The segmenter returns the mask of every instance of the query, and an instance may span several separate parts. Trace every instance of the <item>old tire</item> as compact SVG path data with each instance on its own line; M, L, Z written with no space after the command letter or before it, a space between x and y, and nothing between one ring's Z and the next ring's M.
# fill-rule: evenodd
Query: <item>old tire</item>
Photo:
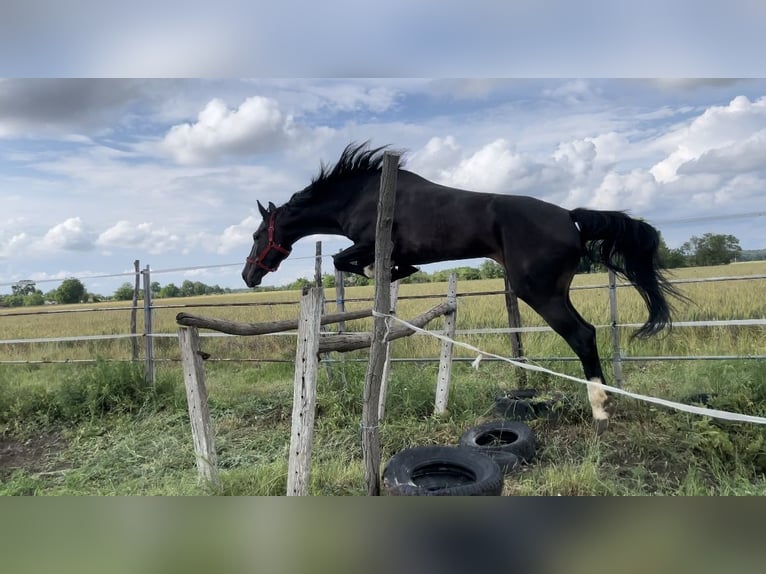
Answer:
M553 420L560 418L563 410L570 402L562 393L555 392L547 396L542 395L535 389L519 389L495 398L494 414L512 420L524 421L538 418Z
M536 442L534 434L528 425L519 421L499 420L479 425L466 431L460 438L460 446L469 448L483 453L498 460L498 464L503 464L510 454L514 455L524 462L529 462L534 458L536 451Z
M460 448L451 446L420 446L402 450L390 459L383 473L383 488L389 495L410 496L497 496L501 494L503 485L503 473L495 461L477 450Z

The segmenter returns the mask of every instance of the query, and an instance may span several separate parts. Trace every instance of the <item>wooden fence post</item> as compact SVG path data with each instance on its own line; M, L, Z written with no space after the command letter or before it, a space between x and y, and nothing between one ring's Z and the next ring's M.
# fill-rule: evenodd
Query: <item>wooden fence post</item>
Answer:
M345 296L344 275L343 271L336 269L335 272L335 282L336 304L336 312L345 312ZM346 329L345 321L338 322L338 332L344 332Z
M295 366L293 403L287 485L287 496L304 496L308 494L309 486L316 399L316 387L318 363L318 353L322 300L322 287L313 287L305 291L301 299Z
M506 309L507 309L509 329L521 328L521 318L518 303L518 299L512 288L506 275L504 275ZM524 356L521 332L511 332L510 338L512 357L518 360ZM527 378L526 371L522 369L517 369L517 375L520 387L525 387L527 383Z
M322 280L322 241L316 241L315 246L315 283L317 287L321 289L323 287Z
M130 334L132 335L131 342L131 357L132 361L138 361L139 349L138 340L136 336L137 332L137 315L138 299L140 288L140 261L135 259L134 263L135 277L134 288L130 318Z
M388 323L385 317L374 316L371 346L363 396L362 443L362 452L365 469L365 477L368 495L376 496L380 494L380 458L381 460L378 414L381 381L385 359L385 339ZM380 191L377 214L375 250L375 299L373 308L375 312L385 314L389 312L391 303L390 291L391 256L392 248L391 235L394 213L399 158L398 154L386 151L384 155L381 173Z
M145 379L147 383L153 385L155 384L154 359L154 354L152 316L151 285L151 278L150 267L148 264L143 272L144 302L144 327L145 349Z
M392 341L387 341L385 351L385 359L381 381L381 385L378 410L378 420L381 421L385 418L385 409L388 385L389 386L391 365L390 358ZM389 313L393 315L396 311L399 287L400 285L399 281L396 281L391 284L391 292L390 296L391 300L391 309Z
M620 345L620 336L618 324L618 312L616 290L616 274L610 269L608 274L609 290L610 315L611 327L613 369L616 388L622 388L623 382L622 361Z
M206 483L216 489L220 488L220 480L217 467L217 458L214 437L208 403L208 397L205 384L204 367L200 351L198 329L194 327L187 327L181 326L178 330L178 335L182 361L188 409L190 420L197 466L200 477L200 483Z
M320 292L321 299L320 306L320 311L323 316L325 312L325 301L322 271L322 241L317 241L315 245L315 285ZM332 383L332 370L328 362L324 362L328 382ZM330 358L329 353L323 353L321 359L325 361ZM327 330L324 326L320 326L320 332L326 332Z
M440 415L446 413L447 409L452 363L453 343L450 341L442 341L441 346L440 360L436 391L435 406L435 414ZM444 336L454 339L456 327L457 311L457 273L453 271L449 277L447 296L447 303L456 306L453 312L444 315Z

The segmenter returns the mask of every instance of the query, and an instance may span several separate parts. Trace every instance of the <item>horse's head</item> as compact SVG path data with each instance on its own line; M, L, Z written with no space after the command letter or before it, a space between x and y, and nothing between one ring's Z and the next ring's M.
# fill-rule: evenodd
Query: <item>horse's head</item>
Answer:
M280 208L275 207L273 203L269 202L267 210L259 201L257 206L264 220L253 235L254 243L250 254L246 259L246 264L241 275L248 287L255 287L259 285L266 273L276 271L280 264L291 253L291 248L280 245L280 239L284 240L284 234L280 229Z

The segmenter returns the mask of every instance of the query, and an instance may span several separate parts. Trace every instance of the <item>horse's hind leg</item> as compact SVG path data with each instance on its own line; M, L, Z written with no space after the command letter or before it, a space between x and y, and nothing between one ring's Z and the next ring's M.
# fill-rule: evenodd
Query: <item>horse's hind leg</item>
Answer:
M581 361L586 379L598 383L603 383L604 377L600 362L596 343L595 328L581 317L572 305L567 293L545 296L545 292L537 291L522 297L559 335L563 337ZM602 388L594 385L588 385L588 396L597 433L601 434L607 427L611 411L611 399Z

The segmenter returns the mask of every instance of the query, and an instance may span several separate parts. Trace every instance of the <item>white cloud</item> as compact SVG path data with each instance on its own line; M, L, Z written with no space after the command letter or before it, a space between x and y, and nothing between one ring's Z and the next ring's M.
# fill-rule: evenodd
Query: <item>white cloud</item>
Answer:
M485 192L504 193L515 193L532 188L544 182L551 183L557 176L556 171L515 150L504 138L497 139L483 146L469 156L465 157L460 147L452 136L443 139L435 138L429 141L427 145L413 156L413 165L423 167L439 183L465 189Z
M698 173L739 173L766 169L766 128L743 140L723 147L707 150L698 157L690 160L680 165L677 170L677 174L682 175Z
M290 131L292 122L290 117L284 117L276 100L258 96L248 97L236 110L229 109L223 100L216 98L210 101L199 114L196 122L181 124L172 127L162 140L161 147L179 162L184 164L204 162L228 154L242 155L279 146Z
M592 140L575 140L568 142L561 142L553 154L553 158L557 163L576 177L582 177L588 174L596 157L596 146Z
M239 223L225 228L222 234L215 239L215 252L219 254L225 254L240 249L244 251L249 249L252 245L252 235L256 230L261 222L260 216L250 215Z
M669 155L652 167L650 171L657 181L665 183L678 179L682 166L691 162L698 162L697 166L690 169L702 170L707 162L710 167L720 169L722 162L735 161L740 165L766 167L766 160L763 155L758 155L762 150L761 136L756 135L766 129L766 96L752 102L746 96L736 96L727 106L712 106L688 124L660 138L656 145L669 151ZM742 151L747 151L748 155L744 162L740 156ZM748 147L743 146L743 142L749 142ZM705 160L699 161L705 156Z
M506 192L513 183L529 175L529 162L521 155L512 150L508 142L503 139L498 139L486 145L467 158L462 161L451 175L451 179L456 186L466 188L472 188L479 191Z
M6 239L0 236L0 258L10 257L22 251L25 247L31 243L32 239L28 234L21 232L22 233L15 234Z
M461 160L462 150L453 136L449 135L444 138L436 137L431 138L423 148L413 153L407 163L407 167L425 177L440 180L449 179L449 172Z
M164 228L156 229L153 223L147 222L136 224L122 220L100 234L95 243L100 247L111 249L119 249L138 248L146 250L149 254L160 254L178 249L182 244L181 238L176 234L171 232Z
M45 250L87 251L93 249L95 236L93 232L87 229L83 224L80 217L72 217L54 226L45 234L40 243L39 248Z
M639 213L649 207L655 197L658 187L656 181L646 170L635 169L627 173L610 172L606 175L586 205L591 208L611 210L634 210Z

